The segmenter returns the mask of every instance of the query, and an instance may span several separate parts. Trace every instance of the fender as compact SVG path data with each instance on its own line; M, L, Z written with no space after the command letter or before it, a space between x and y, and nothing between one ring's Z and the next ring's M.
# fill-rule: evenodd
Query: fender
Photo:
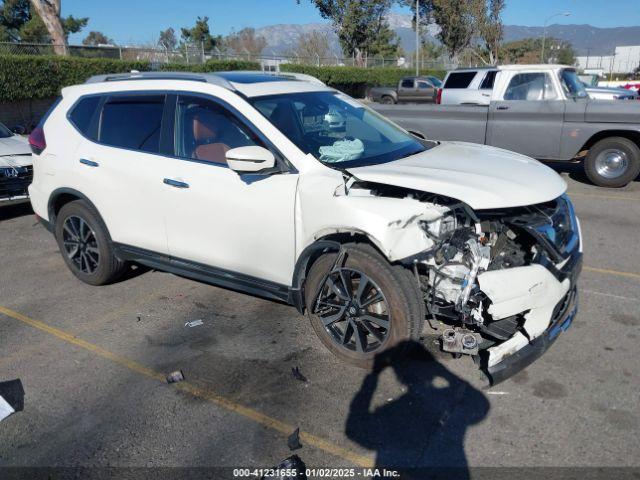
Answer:
M297 309L299 313L303 314L305 309L304 292L304 282L310 266L319 256L327 252L338 252L342 246L339 242L332 240L318 240L305 248L300 255L295 266L292 281L292 286L289 293L289 302Z
M49 198L48 205L48 213L49 221L53 227L55 223L55 218L56 216L54 207L57 199L62 195L66 194L74 196L79 198L88 203L93 210L99 215L99 211L96 207L94 203L84 194L72 188L63 187L57 189L52 192Z

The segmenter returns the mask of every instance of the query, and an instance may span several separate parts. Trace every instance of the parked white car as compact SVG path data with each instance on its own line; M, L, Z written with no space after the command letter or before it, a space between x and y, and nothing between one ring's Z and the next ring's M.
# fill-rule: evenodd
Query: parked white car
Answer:
M231 71L214 75L151 73L97 77L86 84L63 89L60 103L30 138L35 157L35 178L29 189L34 210L56 238L67 266L80 280L96 286L116 281L131 261L221 286L290 303L309 316L313 328L326 347L344 361L368 368L377 354L426 334L438 338L444 351L473 356L493 383L503 380L541 355L576 314L576 284L582 257L579 225L560 175L533 159L496 148L464 143L440 143L421 140L349 97L309 77Z
M496 74L498 70L496 67L482 67L480 68L462 68L448 72L443 82L443 84L436 98L436 103L440 104L459 105L489 105Z
M32 176L32 166L31 151L26 138L15 134L0 122L0 205L6 202L26 199L28 195L27 188L31 182Z

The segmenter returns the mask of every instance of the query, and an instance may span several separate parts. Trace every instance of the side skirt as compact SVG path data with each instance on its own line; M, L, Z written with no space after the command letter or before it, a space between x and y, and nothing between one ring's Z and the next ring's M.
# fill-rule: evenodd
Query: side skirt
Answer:
M114 243L116 255L122 260L136 262L152 268L192 279L212 285L239 291L245 293L291 304L291 288L285 285L239 273L169 256L127 245Z

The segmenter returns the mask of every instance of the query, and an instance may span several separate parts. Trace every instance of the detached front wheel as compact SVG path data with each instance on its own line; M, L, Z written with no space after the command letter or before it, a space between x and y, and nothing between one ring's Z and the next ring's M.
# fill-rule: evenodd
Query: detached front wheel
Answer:
M353 365L364 368L372 368L375 356L405 341L418 338L425 316L424 304L415 279L408 270L400 266L393 266L372 247L365 244L351 244L343 246L343 253L322 255L311 267L305 287L305 296L307 311L312 327L322 342L334 355Z
M614 188L625 186L636 178L640 172L640 148L632 141L623 137L610 137L599 141L590 149L586 158L584 167L586 175L595 185Z

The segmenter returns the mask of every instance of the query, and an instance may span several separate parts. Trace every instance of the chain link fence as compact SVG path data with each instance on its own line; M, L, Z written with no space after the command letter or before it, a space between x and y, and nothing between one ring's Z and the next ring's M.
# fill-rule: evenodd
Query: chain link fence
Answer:
M347 57L336 54L324 57L318 56L303 56L295 54L278 54L267 49L258 54L247 51L237 52L216 48L208 51L197 45L186 45L170 50L155 46L115 46L107 45L101 46L67 45L68 55L75 57L120 59L134 61L148 61L154 64L201 64L209 60L242 60L259 62L263 70L278 71L280 64L290 63L320 66L352 66L369 68L390 67L399 67L415 71L415 56L386 58L382 56L370 56L362 58ZM54 45L30 43L8 43L0 42L0 54L25 55L55 55ZM420 62L420 69L450 70L459 66L473 66L471 65L456 65L445 59L430 59L422 58Z

